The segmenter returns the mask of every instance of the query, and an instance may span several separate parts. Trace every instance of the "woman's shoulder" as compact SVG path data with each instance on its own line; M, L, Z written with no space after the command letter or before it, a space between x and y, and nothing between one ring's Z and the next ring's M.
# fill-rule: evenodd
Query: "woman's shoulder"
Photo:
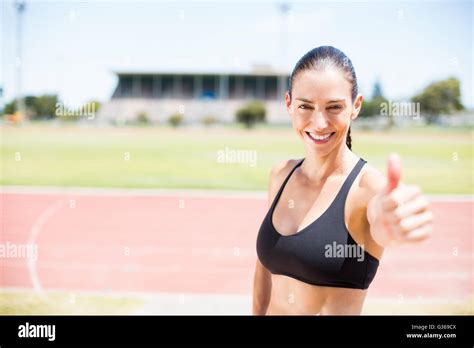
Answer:
M274 179L277 180L281 178L281 177L285 178L289 173L301 160L302 159L287 159L278 162L275 164L273 166L270 173L270 179Z
M369 196L373 196L379 192L384 188L386 184L386 180L385 175L376 168L368 163L366 163L361 171L361 175L359 183L359 187Z
M302 161L302 159L287 159L278 162L274 164L270 172L270 184L274 184L278 185L282 184L285 179L298 163Z
M300 159L287 159L278 162L272 166L270 173L269 182L269 198L272 199L276 194L283 183L285 179L289 174L292 169L302 160Z

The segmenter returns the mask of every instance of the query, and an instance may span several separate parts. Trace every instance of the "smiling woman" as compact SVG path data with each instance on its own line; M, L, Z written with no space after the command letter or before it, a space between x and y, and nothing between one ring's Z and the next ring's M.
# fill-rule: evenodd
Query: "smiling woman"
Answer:
M319 47L318 51L314 50L307 53L296 65L290 77L290 88L286 96L286 103L290 113L299 116L292 119L296 130L301 123L306 123L317 107L332 117L334 125L346 132L340 132L338 136L345 135L347 148L351 149L352 142L350 130L350 120L356 118L362 104L362 96L358 95L357 77L351 61L340 51L331 47ZM335 135L336 131L319 134L311 129L303 130L310 139L318 144L325 144ZM347 108L353 104L355 111L349 119L338 117L341 113L347 113ZM305 84L299 83L295 86L296 78L304 75ZM320 103L312 96L319 96ZM350 93L348 99L348 90Z
M290 87L286 95L286 105L293 127L305 147L305 158L301 160L287 160L274 166L270 176L269 191L269 210L262 223L257 238L257 251L258 257L254 281L253 314L360 314L368 288L375 276L385 247L394 242L415 242L426 238L431 231L432 214L418 186L399 184L401 169L400 159L395 155L390 157L387 178L351 150L350 123L358 117L363 98L358 92L356 75L351 60L335 47L323 46L310 51L298 61L290 77Z

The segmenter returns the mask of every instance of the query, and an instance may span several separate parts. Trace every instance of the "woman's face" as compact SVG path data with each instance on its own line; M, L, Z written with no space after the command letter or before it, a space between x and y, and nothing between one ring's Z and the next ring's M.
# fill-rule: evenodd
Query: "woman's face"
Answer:
M314 154L320 156L325 156L335 150L339 150L341 146L345 146L346 138L351 120L357 118L363 99L360 94L353 103L351 99L351 85L342 71L336 68L328 68L321 70L305 70L296 75L292 85L292 99L287 92L286 99L286 105L292 120L293 127L298 135L303 140L307 155Z

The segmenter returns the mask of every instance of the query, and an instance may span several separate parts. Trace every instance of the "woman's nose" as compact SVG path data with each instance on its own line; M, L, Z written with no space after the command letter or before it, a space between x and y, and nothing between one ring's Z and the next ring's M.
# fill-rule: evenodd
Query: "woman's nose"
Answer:
M319 111L315 111L313 115L313 123L317 130L318 129L323 129L327 128L328 123L323 113Z

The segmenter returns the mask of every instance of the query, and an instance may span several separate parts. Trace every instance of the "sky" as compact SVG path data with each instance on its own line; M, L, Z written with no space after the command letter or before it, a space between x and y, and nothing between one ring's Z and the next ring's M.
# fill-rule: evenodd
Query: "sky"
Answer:
M29 0L23 15L22 66L22 94L29 95L56 93L67 105L75 106L90 100L108 101L117 83L116 71L180 71L225 72L250 71L255 64L265 64L289 73L299 58L310 49L322 45L331 45L340 49L352 60L357 74L360 91L366 98L370 98L375 81L380 80L385 96L391 100L404 100L419 92L431 82L453 76L461 80L462 102L469 107L474 107L473 86L473 24L474 6L472 1L409 2L405 1L298 1L288 1L289 11L286 17L282 15L280 1L35 1ZM0 0L1 59L0 84L3 88L2 104L12 100L17 93L16 72L19 61L16 57L16 29L17 19L13 0Z

